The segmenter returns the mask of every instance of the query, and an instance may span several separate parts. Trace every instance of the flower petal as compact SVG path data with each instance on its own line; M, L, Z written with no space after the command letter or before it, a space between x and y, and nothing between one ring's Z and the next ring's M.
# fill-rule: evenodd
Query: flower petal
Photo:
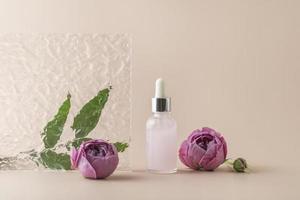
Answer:
M79 161L78 164L78 168L81 173L84 177L96 179L97 178L95 170L89 162L85 157L86 156L81 156Z
M76 169L77 168L77 164L78 150L77 152L76 148L73 148L71 151L71 157L70 155L71 161L71 167L72 169Z
M100 158L98 158L93 161L92 165L95 170L96 174L96 177L99 179L105 178L109 176L114 172L117 167L119 160L118 156L116 155L112 156L111 156Z
M224 137L221 136L220 139L223 145L223 147L224 159L226 159L227 155L227 144L224 138Z
M188 160L193 167L193 169L197 169L201 168L201 165L199 165L200 162L203 158L206 153L207 152L195 143L194 143L192 144L191 144L189 149L188 152Z
M183 164L187 166L188 167L193 167L191 166L190 166L186 160L188 155L188 148L189 148L187 140L185 140L181 145L179 151L179 158Z
M216 155L210 162L209 161L205 167L206 170L213 170L215 169L224 162L225 158L224 156L223 145L221 144L218 148Z
M195 130L188 136L187 141L190 143L192 143L196 138L202 134L201 131L202 130L197 129Z
M209 145L207 150L205 154L203 156L199 163L199 164L202 168L206 169L207 164L216 156L217 150L217 145L216 145L212 143L212 144Z

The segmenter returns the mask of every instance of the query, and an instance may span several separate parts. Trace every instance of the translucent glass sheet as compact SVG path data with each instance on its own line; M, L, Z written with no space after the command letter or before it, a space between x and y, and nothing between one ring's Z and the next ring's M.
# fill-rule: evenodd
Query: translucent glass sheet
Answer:
M130 84L131 66L131 47L130 38L125 34L7 34L0 36L0 112L0 169L35 169L39 166L30 159L30 152L39 152L44 148L41 137L41 133L46 124L54 117L59 107L66 98L68 93L72 94L70 112L64 127L63 133L56 147L62 151L65 144L74 138L74 131L70 128L74 117L82 107L86 103L97 94L100 90L111 86L110 95L107 103L104 108L99 122L95 129L90 133L88 137L105 139L114 142L129 142L130 136L131 89ZM129 169L129 156L128 149L120 155L119 169ZM39 168L43 168L40 164Z

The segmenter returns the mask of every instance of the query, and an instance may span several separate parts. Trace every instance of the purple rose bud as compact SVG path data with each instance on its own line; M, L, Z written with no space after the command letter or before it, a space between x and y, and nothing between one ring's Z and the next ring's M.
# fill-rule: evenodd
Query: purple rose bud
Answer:
M188 138L181 144L179 151L179 157L182 163L188 167L197 170L203 169L204 170L213 170L223 163L226 158L227 152L227 146L225 141L223 137L213 129L207 128L206 127L201 130L199 129L192 132Z
M107 142L99 139L100 140L90 140L83 143L78 150L72 148L71 155L71 160L72 168L74 169L78 168L84 177L95 179L102 179L107 177L112 174L117 167L119 161L117 149L114 145Z

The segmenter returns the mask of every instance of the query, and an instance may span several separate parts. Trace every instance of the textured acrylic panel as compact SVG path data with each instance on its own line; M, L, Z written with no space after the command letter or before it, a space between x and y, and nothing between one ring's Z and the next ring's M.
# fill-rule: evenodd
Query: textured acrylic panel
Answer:
M0 121L0 169L29 169L36 168L36 164L27 159L26 154L19 152L25 152L33 150L39 151L42 147L41 133L47 122L51 120L69 92L72 96L71 101L72 106L61 137L59 143L66 142L75 136L70 127L74 117L79 111L82 106L92 98L102 89L112 86L108 101L103 110L99 123L89 136L93 138L102 138L114 142L130 142L130 102L131 50L130 38L125 34L6 34L0 36L0 108L1 112ZM120 162L119 167L125 169L129 167L128 149L120 155Z

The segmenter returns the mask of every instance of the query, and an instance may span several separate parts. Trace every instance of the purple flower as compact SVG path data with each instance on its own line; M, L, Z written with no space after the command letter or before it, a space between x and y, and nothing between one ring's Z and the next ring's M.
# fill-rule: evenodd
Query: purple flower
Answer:
M198 129L192 132L188 138L181 144L179 151L179 157L182 163L188 167L197 170L201 169L206 170L214 170L225 161L227 153L227 146L225 141L223 137L218 133L214 130L206 127L201 130Z
M99 140L90 140L83 143L78 150L72 148L71 155L71 160L72 168L74 169L78 168L84 177L96 179L100 179L105 178L112 174L116 168L119 161L117 149L114 145L107 142L103 140L97 139Z

